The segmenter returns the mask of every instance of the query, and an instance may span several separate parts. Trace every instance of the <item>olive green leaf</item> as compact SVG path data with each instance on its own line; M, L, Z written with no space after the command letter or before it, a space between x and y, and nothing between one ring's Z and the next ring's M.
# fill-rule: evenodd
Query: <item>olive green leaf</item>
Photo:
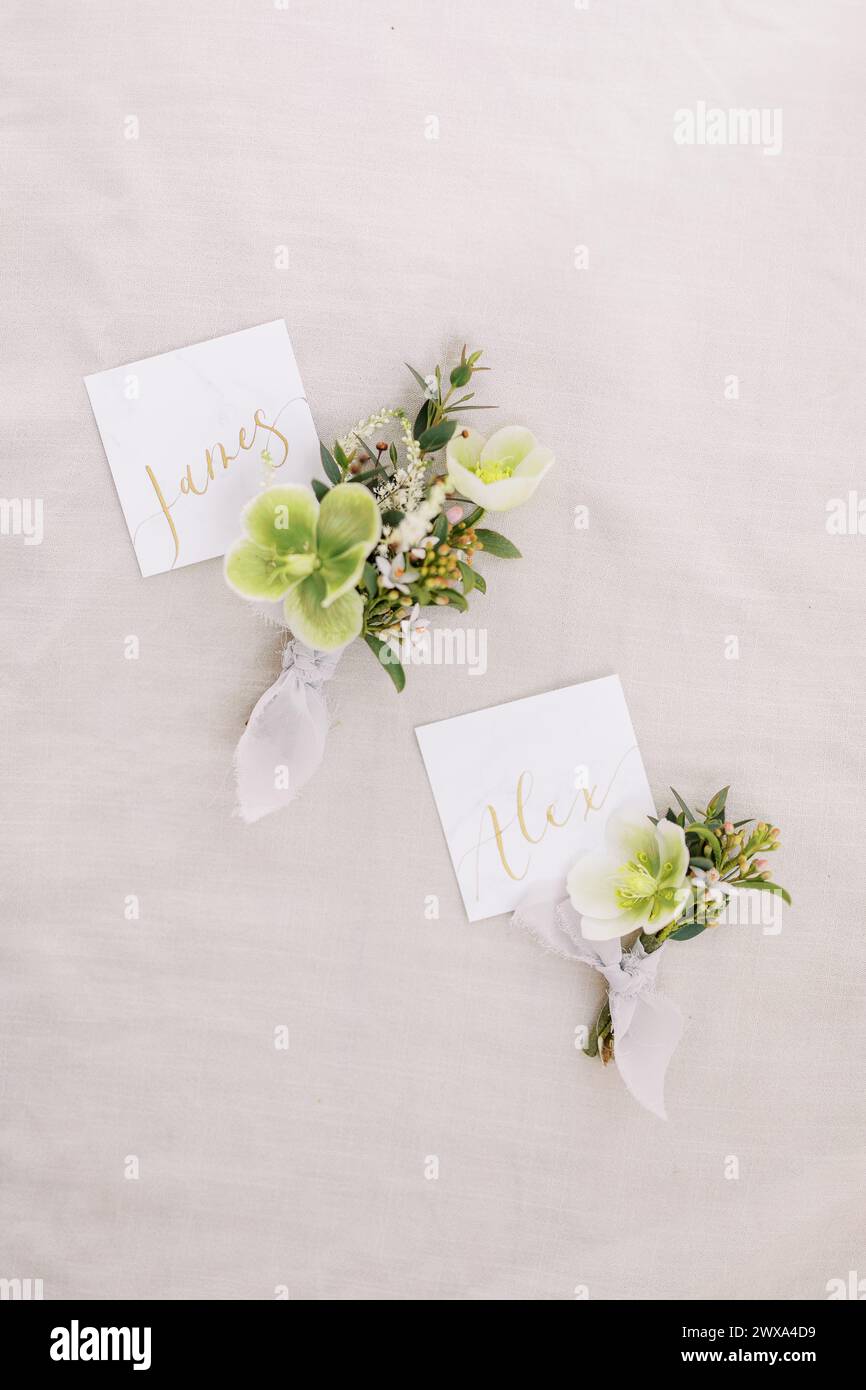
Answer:
M320 453L323 470L330 483L336 485L340 483L342 476L342 472L334 457L327 448L324 443L320 441Z
M791 903L791 897L787 890L776 884L762 879L739 879L736 885L738 889L752 889L771 892L781 897L790 907Z
M521 558L521 553L513 543L498 532L482 528L477 528L475 534L481 542L484 550L489 553L502 558Z
M387 643L367 632L364 639L392 681L398 693L404 689L406 681L405 669L389 647Z
M672 933L669 939L675 941L684 941L692 939L706 929L706 923L701 923L693 922L684 926L677 931Z

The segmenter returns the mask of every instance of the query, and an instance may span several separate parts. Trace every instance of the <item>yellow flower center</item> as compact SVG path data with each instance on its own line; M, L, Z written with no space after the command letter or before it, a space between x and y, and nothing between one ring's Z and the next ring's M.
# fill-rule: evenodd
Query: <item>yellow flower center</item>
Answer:
M485 463L479 463L474 470L477 476L486 483L492 483L510 477L513 473L516 464L514 460L507 456Z

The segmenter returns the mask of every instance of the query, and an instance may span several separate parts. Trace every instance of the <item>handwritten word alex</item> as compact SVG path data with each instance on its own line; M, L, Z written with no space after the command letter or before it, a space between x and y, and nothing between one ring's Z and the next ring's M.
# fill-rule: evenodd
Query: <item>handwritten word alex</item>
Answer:
M541 843L550 831L562 829L568 825L578 808L582 806L584 823L592 813L602 810L610 794L621 768L634 748L630 748L617 766L603 795L597 796L598 786L579 789L570 804L561 812L557 810L556 802L552 802L545 808L542 819L537 813L533 824L528 808L533 788L533 777L530 771L522 771L515 786L515 815L503 824L495 805L487 803L482 814L475 851L476 861L476 892L480 894L480 871L481 849L485 844L495 843L499 864L509 878L518 882L524 879L529 871L531 860L531 848ZM505 834L516 823L519 836L518 845L530 846L523 857L522 867L515 862L515 856L506 849Z

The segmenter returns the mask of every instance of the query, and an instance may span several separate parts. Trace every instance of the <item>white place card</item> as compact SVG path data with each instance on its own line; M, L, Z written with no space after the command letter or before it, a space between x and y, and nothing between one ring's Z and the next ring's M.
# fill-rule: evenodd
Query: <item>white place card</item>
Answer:
M241 532L240 515L243 506L265 481L307 483L320 473L319 442L283 319L85 377L85 382L142 575L152 575L224 554Z
M627 803L655 815L653 801L619 678L610 676L419 727L416 733L467 914L471 922L516 909L541 884L551 883L551 892L565 896L565 875L582 851L600 846L610 812Z

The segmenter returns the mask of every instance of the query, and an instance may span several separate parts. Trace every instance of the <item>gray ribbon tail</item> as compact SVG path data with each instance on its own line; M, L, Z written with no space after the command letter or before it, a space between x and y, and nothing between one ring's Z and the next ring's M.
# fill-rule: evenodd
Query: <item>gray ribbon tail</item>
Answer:
M624 954L619 939L588 942L580 932L580 918L569 901L555 901L546 884L540 892L529 895L513 915L513 922L533 936L538 943L559 956L586 964L600 973L607 982L614 1036L614 1061L627 1089L643 1107L665 1120L664 1083L668 1065L681 1037L684 1023L679 1008L655 990L655 978L664 946L648 955L638 941Z
M611 992L610 999L614 1038L614 1061L626 1087L640 1104L661 1119L667 1119L664 1098L664 1085L667 1068L683 1032L683 1018L679 1008L662 994L650 991L631 998Z
M322 760L329 724L323 685L334 674L340 654L313 651L297 640L290 640L285 648L281 672L276 681L259 699L237 746L234 757L239 815L245 823L251 824L291 803L317 770Z

